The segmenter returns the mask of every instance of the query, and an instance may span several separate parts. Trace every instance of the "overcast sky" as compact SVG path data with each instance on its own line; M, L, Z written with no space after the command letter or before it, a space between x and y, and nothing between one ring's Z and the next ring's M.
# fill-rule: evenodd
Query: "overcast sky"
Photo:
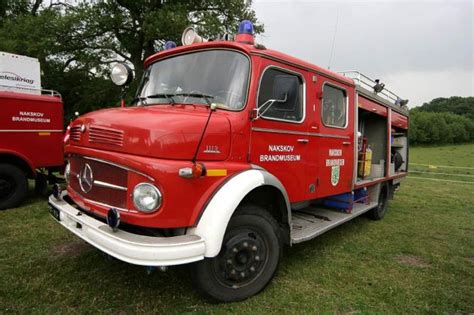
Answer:
M259 20L265 24L265 33L257 37L257 41L267 46L324 67L328 67L333 39L335 34L334 48L330 68L335 71L344 70L358 70L374 78L380 78L388 88L404 98L408 98L410 107L421 105L436 97L467 96L474 96L474 0L416 1L393 0L365 1L296 1L254 0L253 6Z

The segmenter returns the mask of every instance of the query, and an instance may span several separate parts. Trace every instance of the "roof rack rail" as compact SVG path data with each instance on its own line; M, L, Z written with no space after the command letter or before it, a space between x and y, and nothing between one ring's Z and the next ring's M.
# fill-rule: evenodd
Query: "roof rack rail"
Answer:
M338 73L346 77L353 79L355 84L361 87L374 93L373 87L378 83L375 80L360 72L355 70L349 70L347 71L338 71ZM402 98L393 92L384 87L382 91L375 94L380 96L395 105L400 106L400 101L402 101Z
M38 89L23 87L17 87L2 85L0 85L0 91L21 93L21 91L31 92L35 92L34 94L40 95L44 95L57 97L62 100L62 96L61 95L58 91L46 89Z
M41 89L41 93L42 95L46 95L58 97L61 99L62 99L62 97L60 93L58 91L46 89Z

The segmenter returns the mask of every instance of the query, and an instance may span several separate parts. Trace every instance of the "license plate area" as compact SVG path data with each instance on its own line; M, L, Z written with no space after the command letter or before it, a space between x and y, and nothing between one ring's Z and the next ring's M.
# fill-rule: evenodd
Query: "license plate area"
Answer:
M62 221L60 219L60 214L59 210L54 207L51 204L50 207L49 211L52 216L58 221Z

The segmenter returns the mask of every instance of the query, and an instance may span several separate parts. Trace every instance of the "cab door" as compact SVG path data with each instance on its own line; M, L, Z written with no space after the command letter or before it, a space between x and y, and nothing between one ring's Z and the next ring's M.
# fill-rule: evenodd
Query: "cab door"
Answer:
M250 160L252 164L258 165L277 177L282 183L286 189L291 203L305 200L306 175L305 171L307 148L310 140L307 134L306 109L306 71L273 61L262 59L256 107L251 124Z
M308 199L315 199L347 192L349 192L353 189L354 151L354 91L353 87L345 85L334 80L320 76L318 76L315 102L316 108L310 122L311 126L311 132L310 134L314 136L314 140L309 148L310 152L310 158L316 162L308 167L308 174L316 178L316 189L312 192L308 193Z

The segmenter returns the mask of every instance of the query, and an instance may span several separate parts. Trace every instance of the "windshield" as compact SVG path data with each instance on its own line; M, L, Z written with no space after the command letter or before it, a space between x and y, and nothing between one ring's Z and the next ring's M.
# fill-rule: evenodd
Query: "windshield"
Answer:
M245 105L249 73L249 59L241 53L225 50L210 50L185 54L169 58L153 63L145 72L137 96L137 105L178 103L205 104L216 103L231 110L241 110Z

